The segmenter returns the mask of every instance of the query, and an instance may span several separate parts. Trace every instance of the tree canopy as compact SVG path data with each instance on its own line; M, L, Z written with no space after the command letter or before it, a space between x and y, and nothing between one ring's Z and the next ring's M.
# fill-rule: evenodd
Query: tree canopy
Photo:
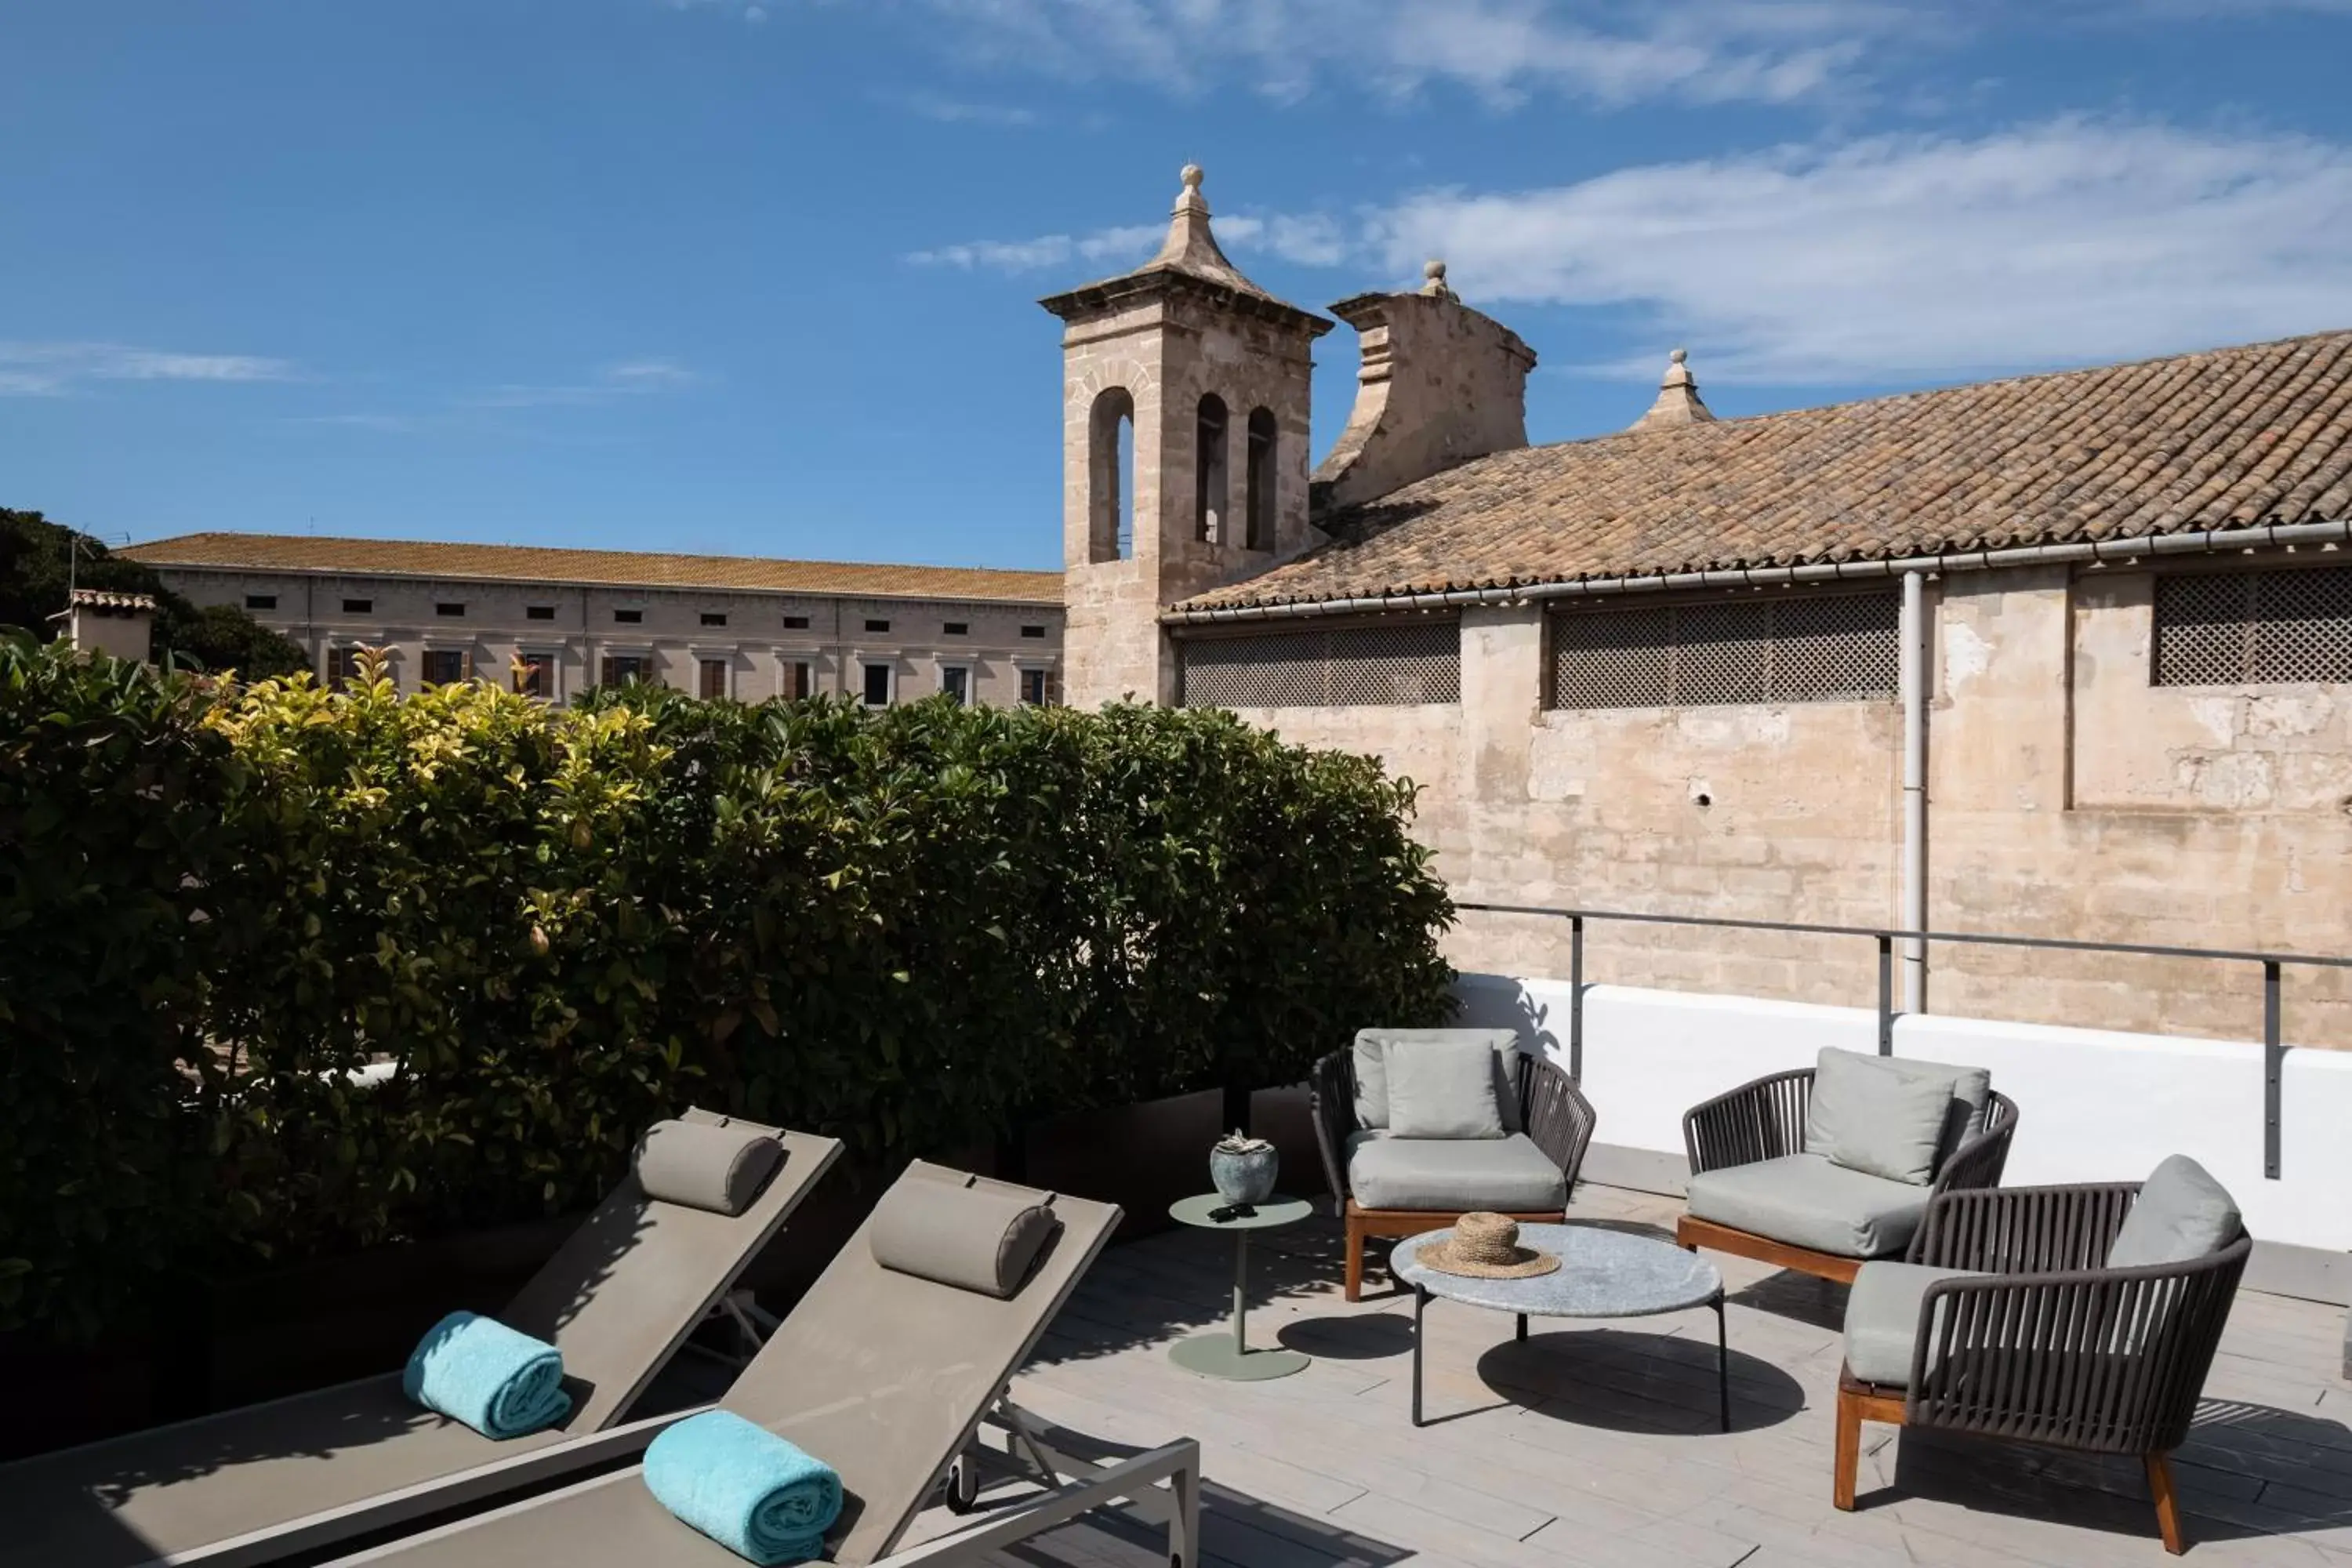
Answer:
M69 584L152 596L156 602L153 655L215 672L232 670L254 679L310 669L310 658L299 645L262 626L236 605L198 606L164 586L152 567L112 554L101 542L50 521L38 511L0 508L0 626L19 626L45 641L58 634L56 616L66 609ZM79 563L71 561L77 537L79 542Z

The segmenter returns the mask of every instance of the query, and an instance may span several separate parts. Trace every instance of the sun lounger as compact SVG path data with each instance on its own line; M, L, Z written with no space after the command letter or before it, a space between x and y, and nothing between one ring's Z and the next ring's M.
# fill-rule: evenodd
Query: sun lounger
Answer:
M783 1131L783 1161L749 1205L732 1215L647 1197L634 1169L499 1316L505 1323L561 1348L574 1407L557 1427L498 1442L405 1400L397 1372L0 1466L0 1568L131 1568L149 1563L202 1563L216 1568L264 1563L642 1451L659 1423L620 1426L628 1410L840 1153L836 1140ZM743 1129L749 1124L691 1111L685 1120Z
M1187 1568L1197 1559L1198 1445L1182 1440L1106 1468L1072 1466L1083 1479L979 1514L948 1534L890 1556L952 1465L965 1471L984 1418L1020 1431L1026 1425L1002 1402L1006 1385L1119 1221L1117 1207L982 1181L917 1163L735 1382L720 1406L778 1433L839 1471L848 1504L827 1542L826 1561L853 1566L960 1561L1023 1540L1093 1508L1127 1499L1168 1525L1171 1559ZM667 1513L634 1466L341 1560L338 1568L739 1568L743 1560ZM1049 1205L1060 1226L1025 1279L1007 1300L878 1262L875 1238L894 1199L920 1198L923 1184L957 1194L1024 1195Z

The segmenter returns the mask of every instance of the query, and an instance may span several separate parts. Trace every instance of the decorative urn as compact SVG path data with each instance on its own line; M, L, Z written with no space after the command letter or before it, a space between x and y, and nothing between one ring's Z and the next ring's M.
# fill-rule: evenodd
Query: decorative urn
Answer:
M1278 1152L1272 1143L1236 1130L1212 1148L1209 1163L1212 1183L1218 1194L1228 1204L1256 1205L1273 1196L1278 1173Z

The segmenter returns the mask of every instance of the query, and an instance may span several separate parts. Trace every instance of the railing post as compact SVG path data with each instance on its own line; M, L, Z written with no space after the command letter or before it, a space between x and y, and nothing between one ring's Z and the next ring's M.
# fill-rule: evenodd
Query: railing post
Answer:
M2264 1163L2266 1179L2281 1179L2283 1074L2284 1049L2282 1039L2281 998L2281 964L2273 959L2263 962L2264 1044L2265 1077L2264 1103Z
M1574 914L1571 918L1571 994L1570 1030L1570 1079L1580 1084L1583 1052L1583 1022L1584 918Z
M1876 938L1878 955L1878 1026L1877 1050L1881 1056L1892 1056L1894 1020L1893 992L1893 952L1892 937L1882 932Z

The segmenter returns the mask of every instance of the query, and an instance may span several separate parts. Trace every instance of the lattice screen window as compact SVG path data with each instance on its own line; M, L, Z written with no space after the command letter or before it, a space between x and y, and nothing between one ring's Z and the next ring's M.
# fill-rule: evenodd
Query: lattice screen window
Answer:
M1892 592L1745 602L1554 613L1550 618L1551 677L1549 707L1563 709L1814 701L1890 698L1896 690L1898 596Z
M1454 703L1460 700L1460 647L1458 622L1418 617L1408 620L1245 636L1186 638L1180 643L1182 701L1185 706L1238 708L1329 707Z
M2161 686L2352 681L2352 567L2159 577L2156 586L2155 684Z

